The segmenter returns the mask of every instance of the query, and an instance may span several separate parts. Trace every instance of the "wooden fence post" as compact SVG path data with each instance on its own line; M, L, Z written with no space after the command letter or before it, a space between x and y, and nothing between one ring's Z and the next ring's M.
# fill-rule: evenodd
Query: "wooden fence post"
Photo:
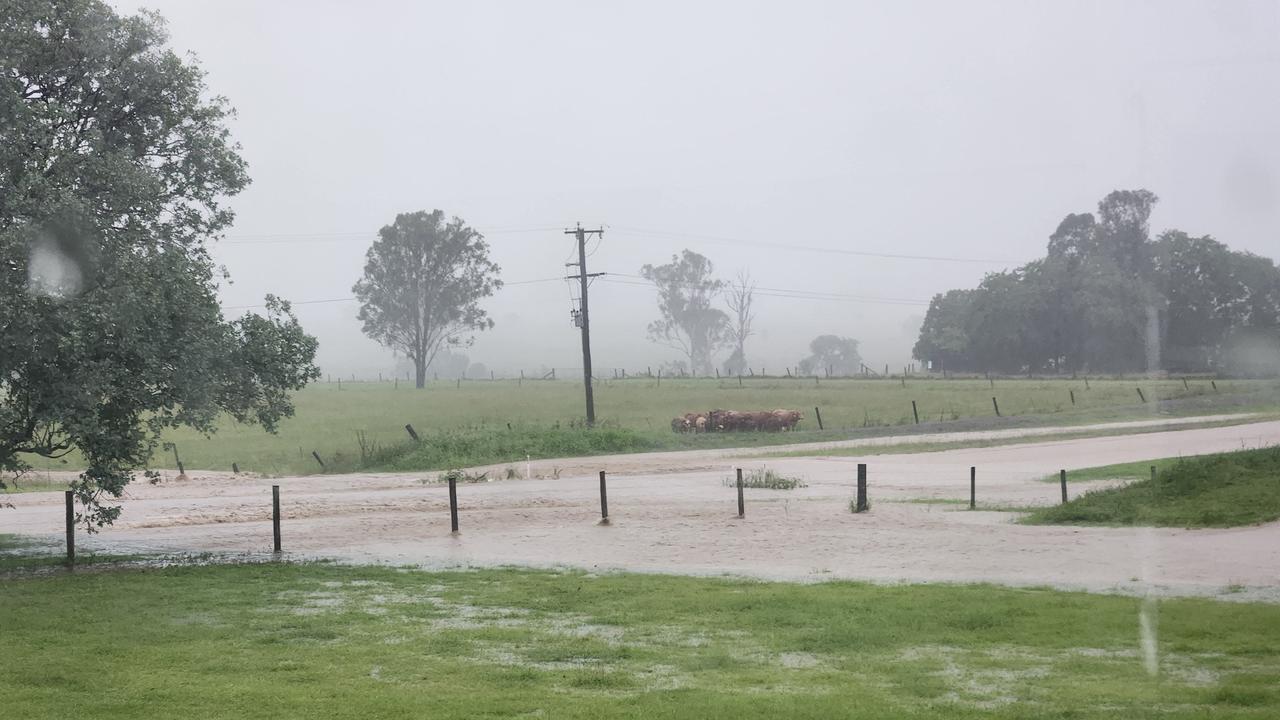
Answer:
M404 428L410 436L415 442L419 440L419 436L411 424L406 423Z
M272 492L273 514L273 552L279 555L282 551L281 540L280 485L272 485Z
M1067 473L1065 469L1060 470L1060 477L1061 495L1062 503L1064 504L1068 502L1067 480Z
M1001 417L1001 413L998 404L997 398L993 395L992 400L994 410L997 417Z
M737 468L736 473L736 481L738 512L738 518L745 518L744 488L743 473L741 468Z
M976 510L976 466L971 466L970 471L970 495L969 510Z
M867 498L867 464L860 463L857 467L857 479L856 512L860 513L869 510Z
M454 535L459 533L458 512L457 502L456 481L457 479L455 473L448 473L448 485L450 505L451 527L451 531Z
M609 524L606 485L606 471L602 470L599 473L600 492L601 524Z
M912 400L912 405L913 413L915 424L919 424L920 423L917 405L916 400Z
M819 408L815 405L814 409L817 422L819 426L819 430L823 430L824 428L822 419Z
M322 469L322 470L327 469L323 461L319 455L318 452L313 450L312 455L314 459L315 459Z
M1074 406L1076 403L1075 397L1073 389L1069 389L1070 399L1072 405Z
M1147 401L1143 392L1140 387L1136 389L1139 397L1142 403L1146 403Z
M74 492L70 490L64 492L65 510L66 560L68 567L73 567L75 563L75 525Z

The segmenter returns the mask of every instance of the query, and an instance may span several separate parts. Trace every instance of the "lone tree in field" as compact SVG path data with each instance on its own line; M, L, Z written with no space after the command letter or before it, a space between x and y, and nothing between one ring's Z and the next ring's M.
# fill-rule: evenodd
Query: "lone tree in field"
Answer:
M414 363L417 388L424 387L427 367L443 347L469 346L474 340L472 333L493 327L493 322L478 303L502 287L499 267L488 258L489 249L481 234L456 217L447 222L441 210L399 214L391 225L383 227L366 255L364 274L352 289L361 305L358 315L366 335L403 354Z
M224 320L216 295L219 273L205 247L233 221L222 201L248 184L245 166L224 125L232 112L224 98L207 98L202 71L167 49L163 21L153 13L123 18L98 0L7 2L0 18L0 264L0 488L29 469L32 457L58 459L77 451L86 468L72 486L85 510L78 516L90 530L115 520L121 508L102 503L121 494L136 470L146 467L164 429L184 425L211 433L220 413L271 430L294 411L289 394L319 374L313 363L317 342L301 330L287 303L268 296L265 313Z
M800 361L798 368L801 374L805 375L822 373L829 370L832 375L845 376L857 374L861 369L863 363L858 350L859 342L855 339L833 335L822 335L815 338L810 344L811 355Z
M755 315L753 304L756 284L747 271L742 270L733 281L729 283L725 292L727 304L732 314L728 334L734 349L723 365L727 375L740 374L746 370L745 341L754 334L753 326Z
M712 372L711 356L714 351L723 344L729 331L729 318L723 311L713 306L714 300L724 287L724 282L713 277L713 265L709 259L700 254L686 249L678 256L673 256L670 263L658 266L646 265L641 268L642 276L654 284L659 292L659 307L662 317L647 327L650 340L678 349L685 354L691 373L706 375Z

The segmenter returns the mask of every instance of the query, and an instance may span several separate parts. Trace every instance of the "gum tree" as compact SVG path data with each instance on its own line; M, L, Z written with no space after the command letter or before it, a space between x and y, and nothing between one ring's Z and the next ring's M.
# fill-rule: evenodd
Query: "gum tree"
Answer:
M723 345L730 332L729 316L713 304L726 283L715 278L713 263L703 255L686 249L678 256L673 255L670 263L657 266L646 264L641 269L641 276L653 284L658 292L659 319L648 324L649 340L680 350L688 361L690 371L696 375L706 375L712 372L712 354Z
M470 346L474 339L472 333L493 327L493 322L479 303L501 288L500 268L488 258L488 246L482 235L457 218L447 221L442 211L400 213L391 225L383 227L367 253L363 276L352 289L361 304L359 314L365 334L409 358L415 367L416 387L424 388L427 368L442 348Z
M317 342L302 331L287 303L269 296L263 313L225 320L215 294L220 274L206 247L233 221L223 201L247 185L245 166L225 126L232 111L223 97L208 97L200 68L167 49L163 20L151 13L124 18L97 0L24 0L8 3L0 24L0 299L0 485L29 469L31 457L58 459L76 452L86 467L72 486L83 506L80 518L90 530L116 519L120 507L106 505L146 466L164 429L183 425L212 433L221 414L271 430L294 411L289 394L319 374L313 363Z

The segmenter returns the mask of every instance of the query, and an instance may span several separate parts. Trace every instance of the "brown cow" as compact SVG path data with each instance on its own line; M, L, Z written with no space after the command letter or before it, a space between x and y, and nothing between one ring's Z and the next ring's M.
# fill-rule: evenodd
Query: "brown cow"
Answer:
M772 415L774 423L779 431L789 431L794 429L802 417L802 413L792 410L778 409L773 411Z

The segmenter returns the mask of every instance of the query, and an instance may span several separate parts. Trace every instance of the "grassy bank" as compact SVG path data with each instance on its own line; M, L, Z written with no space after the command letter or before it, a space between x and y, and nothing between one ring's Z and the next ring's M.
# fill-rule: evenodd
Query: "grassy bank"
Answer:
M1022 520L1029 524L1124 525L1197 528L1242 526L1280 519L1280 447L1261 449L1179 459L1172 459L1097 468L1071 473L1070 480L1141 478L1120 487L1089 492L1065 504L1038 509ZM1149 475L1151 465L1158 467L1154 482Z
M433 573L379 568L273 564L91 572L0 581L0 637L4 638L6 670L0 677L5 716L27 718L121 718L179 716L194 718L640 717L1077 718L1266 718L1280 704L1280 606L1177 600L1144 606L1158 634L1151 676L1138 641L1139 599L983 586L879 586L851 583L797 585L657 576L499 571Z

